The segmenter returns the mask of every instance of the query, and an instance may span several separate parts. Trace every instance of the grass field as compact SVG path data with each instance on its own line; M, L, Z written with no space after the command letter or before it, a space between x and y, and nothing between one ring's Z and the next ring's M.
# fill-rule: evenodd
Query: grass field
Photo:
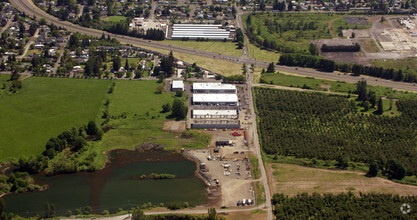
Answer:
M38 154L43 151L46 143L49 139L72 127L79 126L87 124L89 120L95 119L99 109L106 90L111 81L101 80L91 80L32 77L22 81L23 87L18 93L11 96L6 96L0 97L0 132L2 135L0 137L0 158L17 157Z
M116 81L116 85L114 91L109 111L111 115L119 115L124 113L127 115L126 119L117 119L109 123L114 128L105 134L99 146L102 151L118 148L124 148L131 149L143 143L149 143L162 144L166 145L166 149L180 149L181 147L192 148L197 148L207 146L210 136L196 131L190 132L191 137L183 138L182 134L162 131L163 123L169 113L161 113L162 105L168 103L172 104L174 97L170 94L165 93L159 94L155 93L157 87L161 85L155 81Z
M311 77L298 76L294 75L290 75L279 73L265 73L260 75L259 73L261 82L263 82L267 84L271 84L276 85L292 87L301 88L305 85L310 89L314 90L323 91L327 91L327 87L330 86L330 92L347 93L356 91L356 83L349 83L342 81L334 81L330 80L318 79ZM368 89L372 90L376 92L377 96L384 96L392 98L415 98L416 94L414 93L410 93L395 91L391 88L378 86L372 86L368 85ZM254 72L260 71L257 67ZM258 74L255 74L256 77Z
M395 60L391 59L385 60L373 60L371 63L372 65L385 68L391 68L395 67L395 69L400 69L405 73L410 73L417 74L417 58L405 58L407 59Z
M274 62L274 63L278 62L280 56L278 52L270 51L271 50L262 49L250 43L248 43L247 46L248 46L249 56L250 58L255 59L261 61L269 62Z
M368 29L372 26L372 22L368 20L368 25L355 25L349 24L351 25L346 24L344 17L348 17L346 16L341 16L343 17L338 18L331 23L331 25L332 31L339 34L339 32L340 34L342 29ZM348 15L350 16L349 17L354 17L352 16ZM356 16L359 17L363 17L361 16Z
M417 186L405 185L393 182L379 177L371 178L365 177L363 173L351 171L330 170L304 167L290 164L277 164L273 163L268 165L268 174L270 183L273 190L271 193L283 193L292 196L305 192L310 193L316 192L319 193L337 193L350 191L354 193L364 192L391 193L403 195L417 195Z
M246 14L242 16L246 29L251 37L251 41L263 46L267 45L266 47L284 52L300 52L304 53L308 51L309 41L319 39L328 38L332 37L328 28L331 20L341 17L341 15L332 14L294 13L281 14L258 14L254 15L250 14Z
M108 17L102 20L104 20L114 22L116 22L125 21L127 18L123 16L110 16Z
M361 45L362 49L369 53L373 53L380 52L380 51L375 43L372 39L364 39L360 40L362 41Z
M184 47L205 51L234 56L238 57L242 55L242 49L237 49L237 46L235 42L227 41L228 42L219 41L215 41L199 42L192 40L187 41L171 40L165 40L161 42L164 43L172 45Z
M10 75L8 74L0 74L0 83L4 82L10 79Z

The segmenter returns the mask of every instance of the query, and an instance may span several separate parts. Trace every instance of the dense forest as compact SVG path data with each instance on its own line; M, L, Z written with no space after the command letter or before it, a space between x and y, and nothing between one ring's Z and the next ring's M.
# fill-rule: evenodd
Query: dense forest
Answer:
M404 166L407 175L417 175L417 151L416 147L417 131L416 117L417 101L407 100L399 100L397 104L402 116L392 117L369 114L358 113L356 101L343 96L269 89L265 88L255 88L254 93L259 119L260 141L263 150L268 154L291 156L302 158L329 160L338 160L342 157L349 161L368 163L376 162L382 174L399 179L403 178L403 174L398 178L392 171L396 169L392 166Z
M397 195L385 194L361 194L357 197L351 193L333 194L327 194L321 195L316 193L311 195L305 193L291 198L282 194L275 194L273 197L274 213L277 219L364 219L417 219L417 212L413 208L417 206L417 196L412 196L402 197Z

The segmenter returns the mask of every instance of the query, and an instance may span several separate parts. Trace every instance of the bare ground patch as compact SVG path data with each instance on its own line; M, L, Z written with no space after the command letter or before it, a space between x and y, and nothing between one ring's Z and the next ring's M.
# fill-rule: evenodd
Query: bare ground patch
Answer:
M352 171L330 170L305 167L296 165L272 163L267 165L268 178L270 182L270 187L273 193L283 193L292 196L305 192L310 193L316 192L319 193L332 193L351 192L356 193L363 192L367 193L371 192L384 193L390 193L404 195L417 195L417 186L408 185L396 183L383 178L376 177L374 178L369 178L364 176L365 174L360 172Z
M163 128L164 131L168 131L180 133L185 130L186 126L186 122L184 121L174 121L168 120L170 121L164 121Z

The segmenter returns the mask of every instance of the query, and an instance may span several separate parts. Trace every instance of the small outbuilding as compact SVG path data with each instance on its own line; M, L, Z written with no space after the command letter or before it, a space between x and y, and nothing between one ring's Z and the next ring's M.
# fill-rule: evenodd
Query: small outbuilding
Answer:
M173 92L180 91L184 91L184 84L182 80L173 80L172 83L171 91Z

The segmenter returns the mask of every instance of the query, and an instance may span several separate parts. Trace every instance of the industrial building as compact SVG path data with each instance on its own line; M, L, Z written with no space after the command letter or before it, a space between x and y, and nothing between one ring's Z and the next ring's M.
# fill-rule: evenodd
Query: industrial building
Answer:
M238 102L238 98L236 94L193 94L192 99L192 103L195 105L225 105L236 106Z
M210 40L233 40L231 32L229 28L225 29L221 25L201 24L174 24L172 27L172 33L171 38L175 40L180 40L184 38L187 38L191 40L195 40L198 38L207 38Z
M213 83L193 83L192 87L193 93L236 93L236 86L231 84Z
M172 83L171 91L173 92L180 91L184 91L184 84L182 80L173 80Z
M221 118L234 119L238 118L238 115L237 110L192 110L192 117L195 118L204 119L202 118L211 119L219 119Z

